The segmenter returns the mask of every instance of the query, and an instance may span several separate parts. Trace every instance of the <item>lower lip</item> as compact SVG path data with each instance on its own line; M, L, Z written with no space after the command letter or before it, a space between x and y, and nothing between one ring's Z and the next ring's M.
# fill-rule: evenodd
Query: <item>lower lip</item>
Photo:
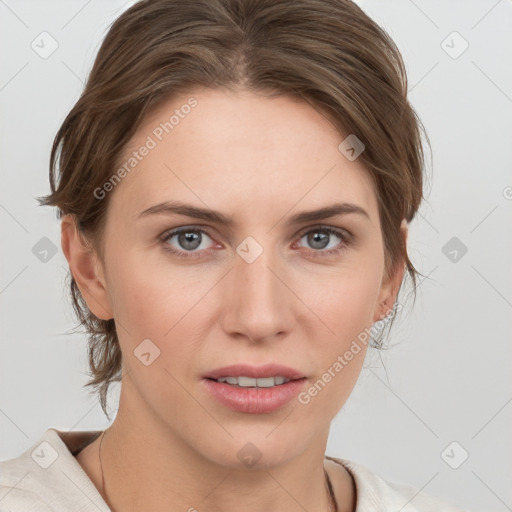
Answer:
M203 379L207 392L219 402L229 408L238 412L257 414L269 413L279 409L284 406L297 396L304 385L306 379L304 378L269 388L241 387L219 382L209 379Z

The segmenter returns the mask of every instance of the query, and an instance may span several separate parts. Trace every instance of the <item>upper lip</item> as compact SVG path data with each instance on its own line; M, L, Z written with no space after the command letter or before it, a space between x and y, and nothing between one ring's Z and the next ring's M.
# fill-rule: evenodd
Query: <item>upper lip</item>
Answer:
M301 379L305 377L302 373L297 370L281 365L272 363L260 366L253 366L245 364L238 364L224 367L213 370L202 376L205 378L214 379L218 379L222 377L235 377L244 376L252 378L261 378L281 376L291 380Z

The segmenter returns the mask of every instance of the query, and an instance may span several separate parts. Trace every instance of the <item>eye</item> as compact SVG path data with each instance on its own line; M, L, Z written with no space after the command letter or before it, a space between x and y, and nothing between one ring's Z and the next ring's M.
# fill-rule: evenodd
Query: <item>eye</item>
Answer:
M341 230L330 227L319 226L302 233L300 241L301 240L305 239L306 243L313 249L312 254L313 257L325 257L335 255L340 253L350 245L351 239L350 234L344 230ZM333 240L333 237L337 238L339 241Z
M161 239L165 250L179 257L198 257L200 256L199 252L209 248L204 245L205 237L211 239L207 232L201 228L191 227L186 227L164 233ZM171 243L174 239L175 245Z
M163 245L164 250L178 257L185 258L201 258L203 252L213 248L212 245L208 246L207 239L213 240L204 229L197 227L185 227L166 232L160 237ZM310 251L312 257L327 257L336 255L348 248L352 240L352 235L345 230L336 229L329 226L319 226L314 228L310 228L301 234L299 242L304 239L311 249ZM223 247L217 244L216 248Z

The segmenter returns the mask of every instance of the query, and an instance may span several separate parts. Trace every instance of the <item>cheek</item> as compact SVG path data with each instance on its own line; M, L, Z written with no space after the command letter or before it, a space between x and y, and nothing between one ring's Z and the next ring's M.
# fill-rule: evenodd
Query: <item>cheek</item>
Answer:
M310 279L298 278L295 282L302 284L298 292L299 297L304 297L305 301L319 320L324 322L330 329L329 345L336 339L336 345L341 345L372 324L374 308L379 294L382 274L382 266L378 261L364 262L360 259L356 264L345 266L341 269L319 279L316 275Z
M156 265L148 264L146 259L135 252L133 254L125 253L122 258L117 259L117 265L111 266L109 287L111 291L116 319L124 328L119 329L120 340L126 349L133 349L144 339L148 338L154 341L162 351L170 344L174 338L185 336L184 329L188 332L188 339L193 338L193 331L200 312L210 307L208 292L216 282L215 278L210 279L203 273L165 263ZM194 347L189 343L189 350ZM179 350L179 346L172 349Z
M321 280L316 279L297 281L303 283L298 294L310 308L317 320L309 325L312 330L314 326L321 331L310 332L309 337L316 342L309 345L310 357L319 362L317 368L319 373L316 377L333 383L328 385L332 391L325 394L335 393L333 400L337 403L346 399L356 381L361 368L370 338L369 330L373 323L373 313L379 293L382 274L383 262L374 257L371 252L369 257L360 254L356 261L349 262L341 269L328 276L323 276ZM330 370L331 375L326 375L322 378L323 373Z
M314 343L308 346L309 357L317 362L315 368L317 373L311 380L310 385L299 398L299 403L304 404L312 415L322 415L331 419L337 414L352 392L364 363L365 355L370 341L369 330L372 324L372 312L379 288L379 274L374 272L359 273L355 271L347 275L343 274L328 280L324 293L310 294L311 308L320 320L315 323L317 327L321 324L321 332L326 334L319 335L318 331L309 335ZM326 324L329 329L325 328L322 323Z
M181 403L187 400L188 394L174 381L173 376L186 370L194 359L198 344L194 340L194 331L197 327L197 319L194 315L194 304L198 303L196 307L201 307L200 299L207 291L207 286L192 286L179 270L173 272L160 270L137 259L126 258L112 273L112 279L115 284L115 312L116 320L119 324L117 331L125 365L130 372L138 391L146 403L152 403L155 410L163 403ZM150 364L146 366L142 356L148 352Z

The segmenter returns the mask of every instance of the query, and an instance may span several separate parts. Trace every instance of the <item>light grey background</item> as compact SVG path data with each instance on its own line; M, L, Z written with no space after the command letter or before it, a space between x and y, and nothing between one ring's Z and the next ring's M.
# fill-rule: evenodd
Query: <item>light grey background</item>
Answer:
M428 168L427 200L410 229L409 248L413 262L428 278L421 282L415 307L408 307L394 327L390 341L394 348L382 354L371 351L353 394L333 423L327 453L364 464L388 480L404 482L474 511L512 511L512 369L511 317L512 305L512 164L512 1L360 0L359 5L391 34L403 54L409 77L410 99L425 125L432 142L433 159ZM94 0L50 1L0 0L0 98L1 190L0 201L1 256L0 459L13 458L36 442L48 427L81 430L105 429L109 424L95 398L82 387L87 379L86 338L80 334L65 334L75 326L64 280L68 266L60 248L60 228L54 210L37 206L35 197L48 193L48 162L51 142L64 117L77 99L108 24L133 2ZM59 44L53 54L43 59L30 46L46 30ZM43 263L32 250L46 236L59 251ZM114 385L109 406L116 410L119 387ZM457 237L456 246L442 250L452 237ZM456 469L449 467L459 464L467 451L469 458ZM460 244L467 246L467 254L461 255ZM52 40L45 39L46 51Z

